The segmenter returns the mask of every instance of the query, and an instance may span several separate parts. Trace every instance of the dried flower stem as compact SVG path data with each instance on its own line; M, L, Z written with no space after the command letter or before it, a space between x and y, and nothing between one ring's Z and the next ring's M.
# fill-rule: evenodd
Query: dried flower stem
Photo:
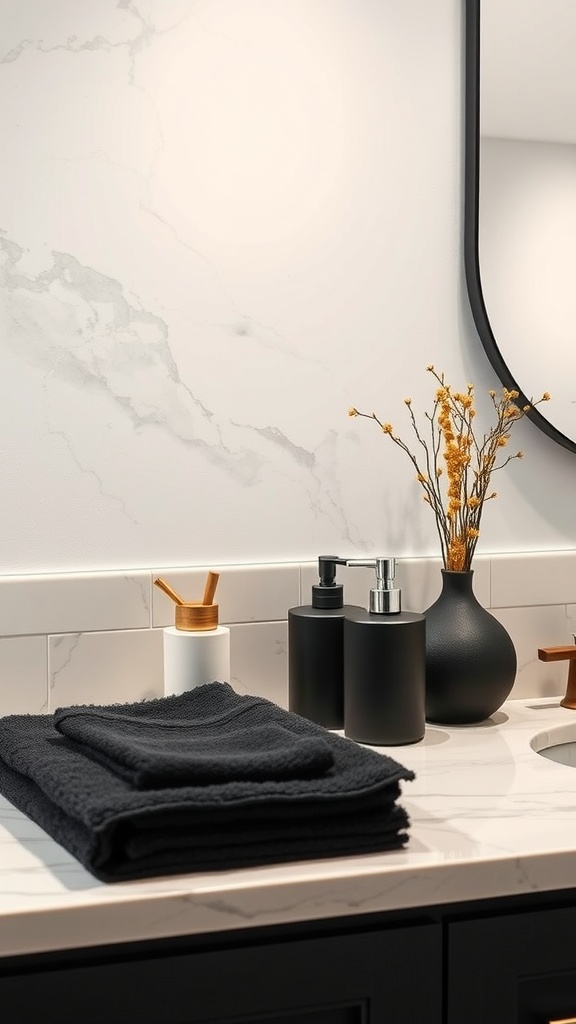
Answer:
M521 450L498 462L499 451L507 445L513 423L523 418L533 407L551 398L546 391L538 401L520 408L514 403L520 393L503 388L498 396L494 390L489 393L496 416L496 424L479 439L475 433L473 423L476 412L474 404L474 385L468 384L464 392L453 392L450 385L446 384L444 375L431 365L426 368L437 382L433 412L424 414L428 424L429 438L423 436L413 411L411 399L405 399L414 433L422 452L419 460L400 436L396 435L391 424L380 420L375 413L363 413L352 407L348 414L374 420L407 455L415 468L417 480L424 490L424 499L433 510L445 569L453 571L468 571L476 548L485 502L497 496L495 491L488 493L492 474L501 469L514 459L523 457Z

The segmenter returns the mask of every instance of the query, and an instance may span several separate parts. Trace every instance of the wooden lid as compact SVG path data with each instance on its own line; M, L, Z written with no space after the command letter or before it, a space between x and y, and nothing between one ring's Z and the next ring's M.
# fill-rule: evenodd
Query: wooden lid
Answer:
M217 628L218 624L218 604L204 604L199 602L197 603L186 603L177 605L175 609L175 627L180 630L187 631L207 631Z

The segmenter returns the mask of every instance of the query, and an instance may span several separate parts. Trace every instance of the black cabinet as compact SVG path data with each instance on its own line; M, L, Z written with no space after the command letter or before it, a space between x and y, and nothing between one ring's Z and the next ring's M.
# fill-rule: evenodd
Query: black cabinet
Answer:
M545 1024L576 1019L576 891L439 906L422 910L360 915L356 917L127 944L0 959L0 1009L3 1024L307 1024Z
M447 930L448 993L448 1024L540 1024L576 1018L576 905L549 910L527 911L451 923Z
M433 923L347 931L333 936L306 937L296 934L283 939L279 931L271 928L266 941L250 942L241 936L240 945L207 950L197 946L188 950L157 943L157 948L111 947L107 953L97 950L45 958L19 958L17 962L0 961L0 1003L4 1024L109 1024L286 1024L439 1024L441 1020L441 926Z

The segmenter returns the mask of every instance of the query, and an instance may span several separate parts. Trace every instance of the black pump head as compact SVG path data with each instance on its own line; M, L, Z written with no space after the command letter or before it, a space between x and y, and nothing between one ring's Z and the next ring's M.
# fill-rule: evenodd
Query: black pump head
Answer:
M339 608L343 606L343 586L336 583L336 565L345 565L347 560L333 555L318 557L318 564L319 584L312 586L312 606L316 608Z
M327 556L319 556L318 561L318 571L320 582L320 586L330 587L336 585L336 565L346 565L346 560L333 555Z

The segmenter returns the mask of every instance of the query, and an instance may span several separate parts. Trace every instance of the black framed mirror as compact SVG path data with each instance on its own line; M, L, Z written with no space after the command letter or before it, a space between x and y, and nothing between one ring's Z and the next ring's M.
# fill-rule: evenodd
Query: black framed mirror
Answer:
M467 287L474 322L488 358L505 388L518 390L523 404L549 390L554 401L546 404L546 417L536 408L528 416L549 438L576 453L576 193L576 74L573 67L576 50L576 2L568 0L465 0L465 56L466 60L464 261Z

